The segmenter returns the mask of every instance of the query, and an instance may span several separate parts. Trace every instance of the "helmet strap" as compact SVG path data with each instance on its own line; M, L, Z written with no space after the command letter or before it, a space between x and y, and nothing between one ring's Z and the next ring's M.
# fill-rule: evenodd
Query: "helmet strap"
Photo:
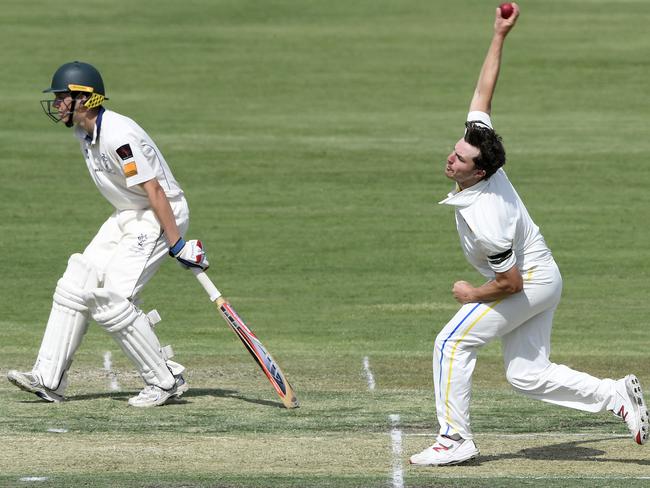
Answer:
M71 105L70 108L68 118L65 122L65 126L69 128L73 126L74 125L73 120L74 113L76 106L76 98L72 97Z

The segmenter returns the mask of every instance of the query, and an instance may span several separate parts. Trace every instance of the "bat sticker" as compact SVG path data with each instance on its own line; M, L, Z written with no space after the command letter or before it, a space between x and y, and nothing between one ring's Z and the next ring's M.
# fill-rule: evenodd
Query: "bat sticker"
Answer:
M269 378L281 395L286 397L287 391L285 383L279 368L256 336L245 324L235 311L226 302L219 308L223 315L237 333L240 339L249 351L258 364Z

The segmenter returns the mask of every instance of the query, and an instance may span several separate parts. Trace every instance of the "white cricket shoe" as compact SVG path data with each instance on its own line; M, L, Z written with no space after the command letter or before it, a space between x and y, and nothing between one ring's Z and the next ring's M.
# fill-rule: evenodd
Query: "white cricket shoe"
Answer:
M148 385L136 396L129 399L128 404L135 407L152 407L162 405L166 403L172 398L178 398L189 389L189 385L185 381L182 375L175 375L176 383L171 389L166 390L154 385Z
M630 374L617 381L615 387L616 395L613 412L618 417L625 421L636 443L642 445L647 442L649 433L649 414L645 403L641 386L639 381L635 375Z
M44 386L38 377L31 372L20 372L15 370L11 370L7 372L7 377L10 382L22 390L35 394L45 401L58 403L64 400L62 393L57 393L57 390L52 390ZM63 391L60 386L59 390Z
M479 451L473 440L466 439L456 440L443 436L438 436L434 445L415 455L411 456L409 462L414 465L427 466L431 465L440 466L459 464L477 457L479 455Z

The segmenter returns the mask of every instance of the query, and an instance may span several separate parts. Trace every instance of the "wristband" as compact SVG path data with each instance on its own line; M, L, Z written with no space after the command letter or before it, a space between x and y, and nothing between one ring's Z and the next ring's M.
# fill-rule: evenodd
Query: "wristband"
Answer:
M177 257L175 256L178 255L185 245L185 241L181 236L176 243L172 246L169 249L169 255L173 257Z

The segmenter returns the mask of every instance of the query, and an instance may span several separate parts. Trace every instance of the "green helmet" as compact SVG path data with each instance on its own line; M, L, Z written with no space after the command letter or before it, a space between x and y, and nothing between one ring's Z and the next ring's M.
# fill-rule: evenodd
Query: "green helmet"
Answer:
M95 108L101 105L103 101L108 99L105 95L105 90L102 78L98 70L90 64L77 61L64 64L57 69L52 78L51 86L43 91L45 93L61 93L66 92L77 93L81 92L89 95L88 99L82 104L87 108ZM53 101L44 99L41 103L46 114L56 122L61 121L56 110L52 110ZM66 125L71 126L71 119L69 116ZM74 112L74 103L72 109Z
M80 91L91 93L96 93L105 96L104 84L101 76L98 70L90 64L77 61L63 64L63 65L57 69L52 78L51 87L42 91L46 93L50 92L54 93L71 91L70 92Z

